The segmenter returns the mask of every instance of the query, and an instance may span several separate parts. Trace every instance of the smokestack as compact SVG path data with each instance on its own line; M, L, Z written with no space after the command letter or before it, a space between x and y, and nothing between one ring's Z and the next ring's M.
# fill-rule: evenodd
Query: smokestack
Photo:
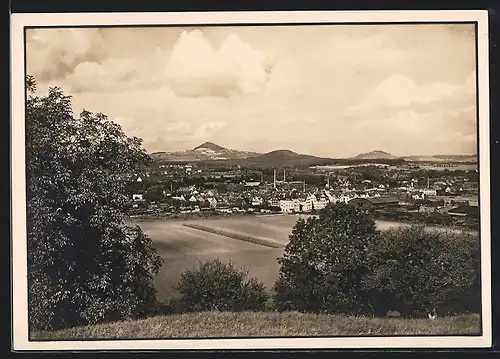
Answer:
M306 190L305 187L305 181L303 181L303 190L304 194Z
M430 187L430 181L428 176L427 181L427 189L431 188Z
M276 187L276 169L274 169L274 180L273 183L275 189Z
M327 181L327 188L330 188L330 177L328 174Z
M286 171L284 168L283 173L283 181L285 184L286 180Z

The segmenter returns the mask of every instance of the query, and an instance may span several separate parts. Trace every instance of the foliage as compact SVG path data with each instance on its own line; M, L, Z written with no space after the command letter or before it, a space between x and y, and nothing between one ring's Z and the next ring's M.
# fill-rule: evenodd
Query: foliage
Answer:
M176 304L187 311L204 311L208 310L227 311L263 310L268 297L263 284L254 278L247 279L248 275L248 271L242 269L238 269L231 263L225 263L218 260L208 261L201 263L199 269L186 270L182 273L176 289L180 292L180 297Z
M36 83L32 77L27 77L29 94L26 105L26 149L28 256L30 322L33 328L57 328L133 317L145 314L155 299L155 289L152 283L152 277L161 267L161 259L153 248L151 240L137 227L124 226L122 219L122 211L128 200L123 193L123 184L115 179L116 174L140 171L141 166L149 161L149 157L141 148L141 139L127 137L119 126L107 119L105 115L83 111L78 119L73 117L70 97L64 95L59 88L51 88L47 96L39 97L35 96Z
M378 232L375 227L375 222L367 215L352 206L343 203L331 204L319 212L319 216L297 221L283 255L279 260L281 266L278 278L274 287L275 292L274 299L277 310L285 310L337 312L351 313L360 311L364 306L365 294L362 287L362 278L369 270L366 261L370 245L378 239Z
M474 304L470 304L478 299L479 291L473 293L473 289L478 288L477 283L479 276L478 238L466 233L438 230L433 230L420 226L406 226L386 231L380 239L370 250L369 266L373 269L365 276L364 283L365 287L374 299L373 306L377 312L384 314L389 310L394 310L407 315L430 311L435 308L438 312L460 311L466 309L473 310ZM461 297L467 293L471 301L466 305Z

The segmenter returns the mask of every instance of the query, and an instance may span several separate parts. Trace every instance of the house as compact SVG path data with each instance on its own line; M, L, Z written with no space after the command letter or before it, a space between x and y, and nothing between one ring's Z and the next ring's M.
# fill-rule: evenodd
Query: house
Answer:
M320 210L325 208L329 203L327 200L323 199L319 199L317 200L312 202L312 209L315 210Z
M421 200L425 199L425 195L421 192L415 192L411 194L411 199L416 200Z
M216 208L218 204L217 198L216 200L214 197L211 197L207 199L208 202L211 208Z
M268 201L270 206L273 207L280 207L280 202L278 198L272 197L274 198L272 198Z
M197 190L195 186L188 186L186 187L180 187L178 190L179 192L184 193L192 193L196 191Z
M295 202L297 201L291 200L280 200L279 202L279 206L282 212L287 213L293 212L295 208Z
M135 202L140 202L144 201L144 199L143 194L133 194L132 196L132 200Z
M257 197L253 197L252 200L251 204L254 206L259 206L263 204L263 200L262 197L256 196Z
M172 197L173 200L186 201L186 199L184 195L180 195L182 196L176 196Z
M245 182L245 187L257 187L261 185L261 182L253 181L248 181L250 182Z
M393 208L399 206L399 199L395 197L391 196L378 196L380 197L360 198L354 198L348 201L348 204L352 205L360 209L368 209Z
M437 194L437 193L436 189L421 189L423 190L419 190L426 196L436 196Z

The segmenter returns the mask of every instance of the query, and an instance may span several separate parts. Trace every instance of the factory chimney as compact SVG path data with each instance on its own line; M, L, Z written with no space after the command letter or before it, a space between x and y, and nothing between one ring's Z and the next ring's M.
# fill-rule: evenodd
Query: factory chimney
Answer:
M283 172L283 181L285 184L286 180L286 169L284 169Z
M274 169L274 176L273 185L275 189L276 187L276 169Z

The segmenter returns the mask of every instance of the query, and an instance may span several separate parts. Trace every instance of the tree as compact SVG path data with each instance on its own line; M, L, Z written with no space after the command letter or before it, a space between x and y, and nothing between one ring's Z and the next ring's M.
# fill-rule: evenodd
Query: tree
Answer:
M105 115L83 111L78 119L73 117L70 97L64 95L60 88L51 88L47 96L35 97L36 83L31 75L26 79L29 93L26 105L26 166L27 188L27 235L30 323L34 329L50 329L133 317L145 314L155 302L155 290L151 278L159 271L162 261L152 246L152 242L139 227L124 226L122 212L128 201L121 181L116 180L116 174L139 171L142 165L149 162L149 157L141 148L141 140L134 137L130 138L125 135L119 125L109 121Z
M268 297L264 287L263 283L254 278L248 278L248 271L243 269L238 269L231 263L224 263L217 259L216 260L203 262L198 269L188 270L182 273L177 288L181 296L178 301L178 307L187 311L204 311L208 310L227 311L263 310Z
M378 239L378 234L373 219L352 206L342 203L330 205L319 211L318 218L299 219L295 225L283 255L279 260L280 268L279 276L274 286L275 294L274 299L276 307L280 310L286 310L338 312L360 312L364 307L364 294L362 286L363 276L369 271L366 260L369 246Z
M381 315L390 310L397 311L405 315L430 312L434 309L445 314L450 311L465 311L477 309L480 302L480 293L478 289L479 269L479 253L478 238L468 233L454 232L450 230L431 230L421 225L416 226L406 226L386 231L377 243L370 250L371 255L368 260L372 269L365 277L364 283L373 300L373 305Z

